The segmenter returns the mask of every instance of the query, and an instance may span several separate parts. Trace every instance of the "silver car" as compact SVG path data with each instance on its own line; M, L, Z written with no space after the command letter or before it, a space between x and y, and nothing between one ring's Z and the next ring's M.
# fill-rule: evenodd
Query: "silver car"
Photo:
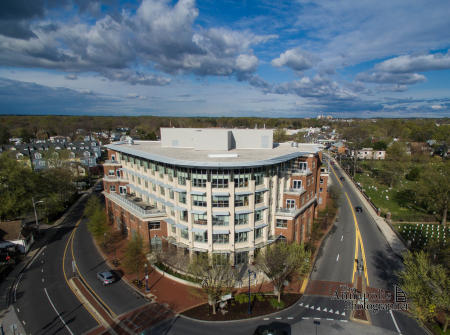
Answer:
M115 276L109 271L103 271L105 272L101 272L97 273L97 278L104 284L102 285L107 285L112 284L115 280Z

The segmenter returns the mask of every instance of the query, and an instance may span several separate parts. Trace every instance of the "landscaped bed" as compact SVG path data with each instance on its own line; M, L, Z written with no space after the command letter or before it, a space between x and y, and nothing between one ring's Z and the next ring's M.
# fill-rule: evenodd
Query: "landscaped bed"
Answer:
M248 313L248 299L242 303L242 299L234 299L227 303L227 305L224 309L228 312L224 313L218 307L215 315L212 314L212 307L208 304L204 304L183 312L182 315L197 319L209 321L223 321L244 319L252 317L260 316L272 313L277 312L294 304L301 298L302 294L284 294L281 299L284 306L284 308L277 309L273 300L277 301L277 297L269 294L258 294L256 298L252 297L252 303L251 314ZM241 300L241 304L237 301Z

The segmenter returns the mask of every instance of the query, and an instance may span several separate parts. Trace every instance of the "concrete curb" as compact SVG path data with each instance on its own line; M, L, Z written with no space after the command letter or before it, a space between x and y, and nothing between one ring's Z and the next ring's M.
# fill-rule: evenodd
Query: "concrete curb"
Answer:
M179 278L168 273L160 269L155 265L152 265L153 269L157 272L163 276L181 284L183 284L189 286L198 288L202 288L203 287L199 284L196 284L186 280Z

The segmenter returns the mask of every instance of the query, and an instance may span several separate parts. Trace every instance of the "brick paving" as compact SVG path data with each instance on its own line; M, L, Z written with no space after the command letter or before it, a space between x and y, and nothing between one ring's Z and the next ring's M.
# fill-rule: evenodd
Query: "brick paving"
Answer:
M337 282L329 281L313 280L309 282L305 292L306 296L307 295L332 296L335 292L343 286L345 286L349 288L353 288L353 284L351 283Z

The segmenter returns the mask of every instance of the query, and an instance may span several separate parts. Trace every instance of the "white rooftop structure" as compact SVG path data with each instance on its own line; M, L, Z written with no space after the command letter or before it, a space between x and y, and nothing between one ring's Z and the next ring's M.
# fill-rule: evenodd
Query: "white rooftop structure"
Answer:
M294 158L316 153L322 149L322 145L318 144L289 143L273 144L273 131L265 129L221 129L209 128L205 129L189 128L161 128L161 141L131 141L115 142L106 146L109 149L147 159L174 165L208 167L244 167L270 165L282 162Z

